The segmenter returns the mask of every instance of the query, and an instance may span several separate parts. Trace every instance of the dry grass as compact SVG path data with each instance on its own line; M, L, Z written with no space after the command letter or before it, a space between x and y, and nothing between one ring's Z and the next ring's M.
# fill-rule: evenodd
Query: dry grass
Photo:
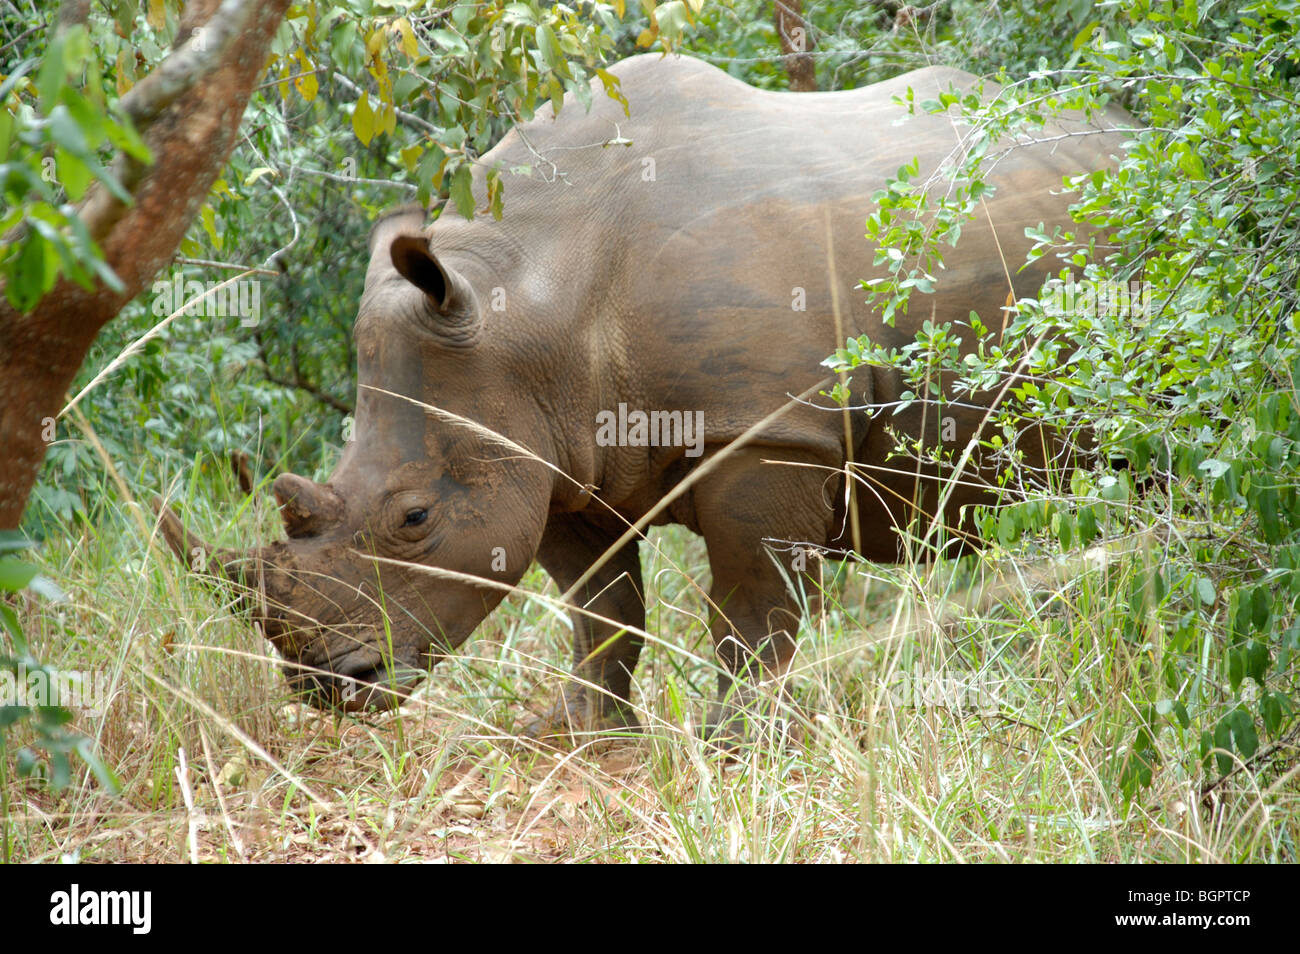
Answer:
M516 594L397 714L339 719L289 700L270 649L196 580L183 576L124 519L115 537L46 544L46 566L72 596L62 607L25 605L24 620L35 654L63 669L109 671L115 690L105 713L77 715L76 728L92 736L123 786L120 796L107 795L85 776L59 796L32 782L9 781L11 850L15 860L104 862L697 861L1294 861L1300 829L1295 771L1243 772L1202 801L1200 766L1178 756L1185 740L1161 738L1168 755L1150 789L1126 806L1114 784L1136 703L1147 699L1156 648L1132 646L1107 627L1106 599L1128 558L1043 569L1001 560L997 586L973 585L969 567L940 567L924 580L904 569L826 564L823 611L807 621L790 686L798 706L755 724L752 741L726 754L700 741L697 728L716 676L697 582L708 581L702 544L681 530L656 537L680 570L646 551L652 634L636 682L644 736L587 739L557 750L520 739L519 726L558 692L568 647L567 623L550 602ZM534 570L523 589L556 594L549 580Z

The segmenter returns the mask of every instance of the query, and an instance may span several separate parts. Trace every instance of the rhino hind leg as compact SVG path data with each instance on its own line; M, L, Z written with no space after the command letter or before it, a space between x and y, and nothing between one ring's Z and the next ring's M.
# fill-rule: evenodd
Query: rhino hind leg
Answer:
M642 649L645 624L645 608L638 546L634 540L615 553L587 582L573 601L587 612L570 612L574 633L573 656L574 680L568 681L553 708L527 725L524 734L534 738L640 727L630 700L632 675ZM577 514L555 515L548 524L538 552L539 561L561 590L567 591L620 535L617 529L598 526Z
M800 544L823 545L828 538L834 512L823 500L824 469L759 462L777 456L769 447L739 452L733 467L722 468L696 491L696 513L708 550L713 579L710 596L715 608L710 626L717 657L721 665L717 700L711 705L704 729L705 736L727 743L748 736L751 721L772 712L771 702L789 702L783 679L794 656L803 610L797 588L813 603L819 592L810 582L799 588L800 578L808 576ZM810 454L803 460L818 464L828 463Z

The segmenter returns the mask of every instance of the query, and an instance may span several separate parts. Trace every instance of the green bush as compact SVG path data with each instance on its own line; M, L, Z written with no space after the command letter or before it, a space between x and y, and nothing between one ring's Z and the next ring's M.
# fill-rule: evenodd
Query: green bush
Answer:
M1264 768L1295 725L1300 627L1300 330L1297 326L1300 263L1300 3L1272 0L1239 6L1126 0L1080 29L1070 66L1053 70L1044 59L1025 81L1002 75L1003 91L989 102L953 92L909 109L954 110L972 131L968 159L951 170L952 186L941 201L925 193L905 168L881 194L867 228L891 274L868 289L888 319L934 290L944 247L977 212L989 144L1010 131L1030 134L1043 119L1071 110L1093 111L1121 96L1146 127L1133 134L1117 166L1069 181L1075 221L1108 238L1103 246L1076 234L1025 230L1036 243L1030 259L1055 255L1060 270L1036 298L1019 300L1003 340L962 357L954 338L984 338L997 315L972 316L969 327L926 327L906 353L883 354L866 340L852 341L828 362L847 371L866 363L895 367L915 382L941 367L957 377L951 399L1017 378L984 447L1007 456L1006 505L983 516L984 533L1006 546L1047 533L1063 551L1131 533L1153 534L1157 545L1113 603L1111 622L1150 666L1149 698L1133 699L1130 736L1116 748L1116 783L1130 797L1168 757L1201 759L1209 772ZM1008 451L1018 430L1042 422L1093 455L1095 469L1073 474L1067 494L1032 489ZM1140 290L1091 308L1076 293L1082 288ZM1106 464L1118 460L1128 467L1116 475Z

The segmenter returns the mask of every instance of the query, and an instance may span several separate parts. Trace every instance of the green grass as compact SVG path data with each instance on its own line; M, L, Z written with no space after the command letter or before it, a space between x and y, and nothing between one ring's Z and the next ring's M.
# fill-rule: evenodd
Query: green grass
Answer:
M551 604L527 594L558 594L537 569L397 714L351 718L319 713L289 699L273 653L228 604L173 562L135 504L106 503L95 522L50 535L40 552L45 571L69 592L66 605L22 601L20 611L36 656L61 668L110 672L115 695L103 715L78 714L74 727L91 736L123 786L119 797L104 793L85 772L60 795L8 773L10 851L19 861L217 861L309 860L939 862L1296 861L1300 818L1295 768L1265 766L1238 773L1202 799L1208 779L1171 728L1156 740L1164 757L1151 786L1126 805L1116 784L1137 707L1153 697L1160 647L1124 641L1115 602L1140 559L1117 545L1108 559L1058 565L994 555L929 570L826 563L822 609L807 619L788 687L797 704L753 725L749 742L726 754L701 741L697 731L717 678L699 589L709 578L702 542L677 527L652 535L663 554L643 546L651 635L636 680L636 702L647 733L638 739L592 738L557 751L519 738L521 724L558 692L569 652L567 623ZM263 494L240 512L218 482L182 505L196 529L210 536L239 543L274 537L277 517ZM23 742L21 726L11 733L9 752Z

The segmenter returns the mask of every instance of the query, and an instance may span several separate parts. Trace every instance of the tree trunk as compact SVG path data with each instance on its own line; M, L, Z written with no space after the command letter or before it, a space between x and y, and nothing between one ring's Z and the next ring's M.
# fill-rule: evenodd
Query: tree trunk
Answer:
M137 167L120 155L113 166L135 201L124 208L96 183L78 210L125 290L117 293L97 283L90 292L62 277L28 315L17 313L0 294L0 513L0 529L16 529L37 476L65 396L99 330L169 262L236 144L244 110L267 60L270 44L291 0L192 0L185 9L175 46L167 59L122 99L154 157L152 166Z
M811 53L814 43L802 14L802 0L774 0L774 19L783 55L784 64L790 79L789 87L793 91L816 91L818 87L815 72L815 61Z

